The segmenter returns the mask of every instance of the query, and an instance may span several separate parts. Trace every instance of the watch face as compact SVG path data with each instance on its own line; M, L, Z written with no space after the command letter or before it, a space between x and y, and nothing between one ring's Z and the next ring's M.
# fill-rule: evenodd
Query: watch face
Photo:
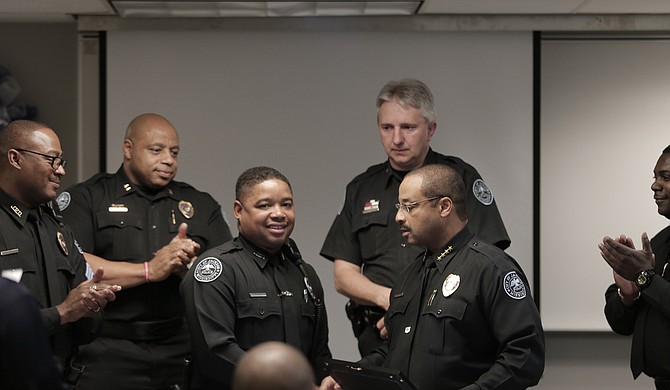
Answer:
M647 277L646 272L643 271L640 275L638 275L636 283L639 285L645 285L647 281Z

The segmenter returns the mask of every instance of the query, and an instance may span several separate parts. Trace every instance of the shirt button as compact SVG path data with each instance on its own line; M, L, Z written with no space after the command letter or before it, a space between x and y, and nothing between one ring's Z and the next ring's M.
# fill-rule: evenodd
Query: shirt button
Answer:
M442 310L443 309L438 309L437 312L437 314L441 314Z
M124 221L121 221L120 224L123 225L124 223Z
M262 309L260 309L259 312L260 315L263 315L264 314L264 310Z
M156 229L156 225L152 225L152 229Z
M404 248L406 247L406 244L405 243L401 243L401 245L400 246Z

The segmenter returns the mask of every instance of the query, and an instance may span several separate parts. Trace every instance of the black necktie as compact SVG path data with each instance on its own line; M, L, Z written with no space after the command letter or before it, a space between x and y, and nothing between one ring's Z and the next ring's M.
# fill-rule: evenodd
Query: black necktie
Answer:
M299 291L291 291L290 276L290 264L287 263L288 261L275 255L270 258L274 271L274 277L275 283L279 291L279 295L282 308L282 316L284 328L285 339L286 343L300 349L301 345L300 338L300 331L299 327L300 315L295 303L297 298L294 296Z
M41 263L46 275L46 279L47 289L49 292L48 296L49 306L55 306L63 301L64 297L62 296L58 286L58 280L57 271L55 265L50 262L54 261L48 257L49 251L44 249L50 244L47 231L39 211L37 210L31 210L28 216L28 220L32 223L35 230L38 234L38 254L42 259ZM58 238L54 237L54 241Z
M431 270L435 269L435 262L431 255L424 260L424 265L421 269L422 277L422 283L416 285L414 290L411 294L411 300L410 305L407 311L406 322L396 331L407 333L409 338L400 342L393 353L399 356L404 357L401 369L402 373L409 374L410 355L418 325L421 309L424 305L426 289L427 284L430 277ZM399 361L396 357L394 360Z

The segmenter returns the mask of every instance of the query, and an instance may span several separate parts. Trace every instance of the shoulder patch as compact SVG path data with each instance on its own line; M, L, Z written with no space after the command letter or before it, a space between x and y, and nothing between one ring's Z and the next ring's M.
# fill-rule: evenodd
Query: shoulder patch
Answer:
M526 288L523 280L519 277L515 271L509 271L505 276L503 282L503 287L507 295L514 299L520 300L526 297Z
M483 204L487 206L492 204L494 199L491 191L482 179L477 179L473 184L472 190L475 197Z
M71 195L66 191L64 192L63 192L56 198L56 202L60 211L64 211L69 205L71 201Z
M198 263L194 272L194 277L197 281L206 283L211 282L215 280L221 275L222 271L222 263L218 258L214 257L207 257L202 260Z

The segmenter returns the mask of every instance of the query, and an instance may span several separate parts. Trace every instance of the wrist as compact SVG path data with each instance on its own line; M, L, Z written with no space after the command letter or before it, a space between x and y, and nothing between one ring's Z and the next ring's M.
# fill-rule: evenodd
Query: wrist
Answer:
M150 271L149 262L144 262L144 275L145 283L149 283L151 282Z
M634 294L630 295L626 294L624 295L621 290L621 288L617 288L617 293L621 300L624 304L631 304L639 299L641 295L641 291L638 290L637 294Z
M639 289L641 291L648 287L651 283L654 276L656 274L654 269L646 269L637 273L634 280L635 283Z

